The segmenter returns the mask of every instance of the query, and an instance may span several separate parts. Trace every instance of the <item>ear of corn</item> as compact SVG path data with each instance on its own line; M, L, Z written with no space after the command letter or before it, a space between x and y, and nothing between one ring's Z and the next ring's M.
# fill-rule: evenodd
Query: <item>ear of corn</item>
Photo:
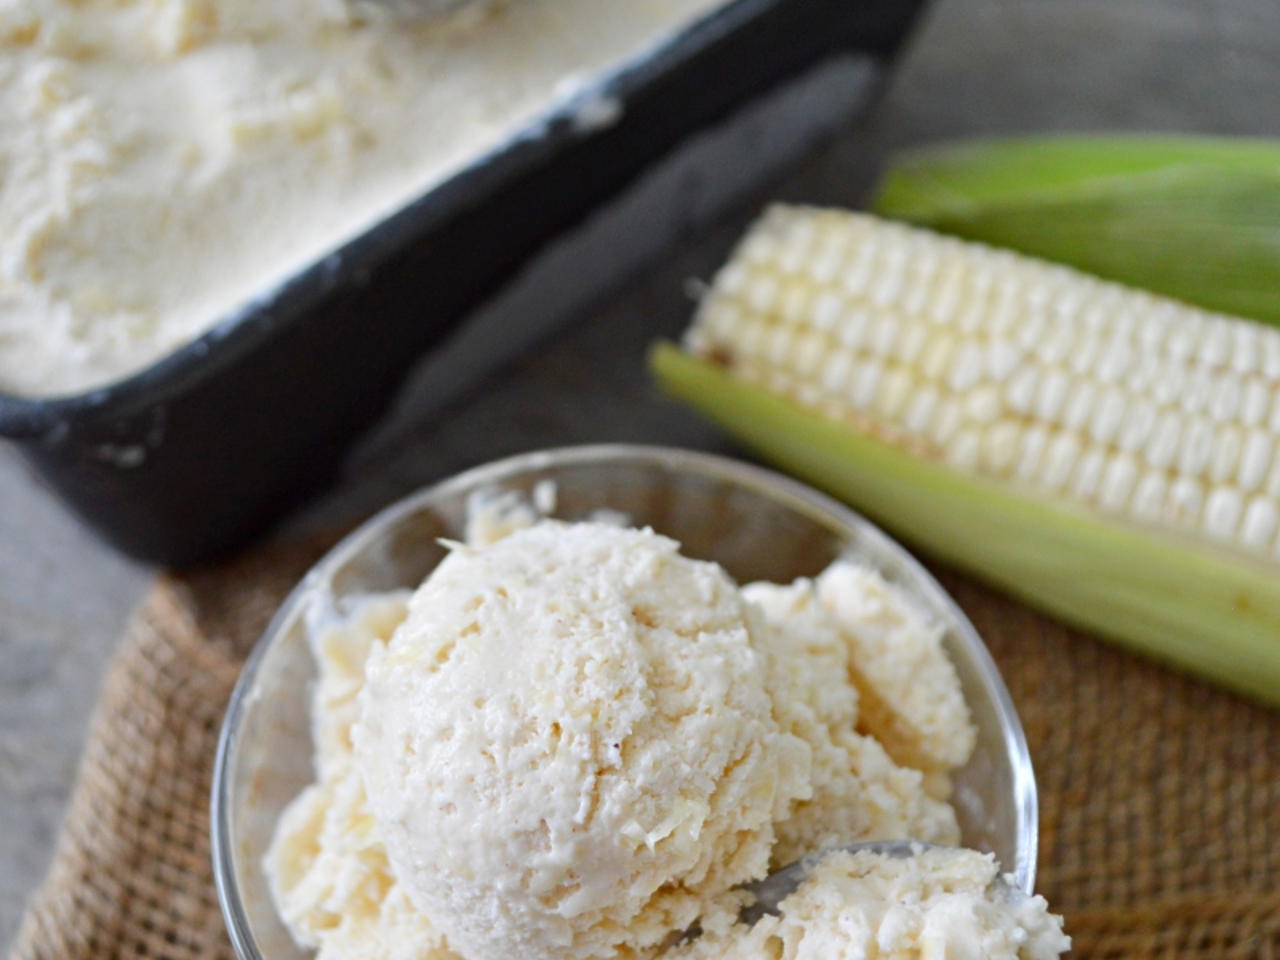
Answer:
M977 141L923 148L900 155L883 178L872 206L876 212L982 242L1005 246L1211 309L1280 324L1280 143L1258 139L1141 137L1059 137Z
M852 503L935 555L973 571L1066 619L1275 704L1280 697L1280 331L1185 306L1041 262L853 213L775 207L755 227L708 291L682 350L660 345L652 364L665 389L692 402L767 456Z

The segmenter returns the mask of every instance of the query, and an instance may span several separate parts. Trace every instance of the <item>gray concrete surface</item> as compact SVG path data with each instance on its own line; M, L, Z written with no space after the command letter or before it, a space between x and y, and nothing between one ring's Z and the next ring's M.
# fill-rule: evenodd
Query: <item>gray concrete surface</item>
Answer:
M894 148L935 138L973 133L1073 129L1136 128L1280 135L1280 4L1273 0L938 0L902 62L886 97L868 121L816 156L772 192L785 198L851 204L864 195L877 167ZM0 452L0 945L9 942L26 895L39 878L51 849L101 669L149 574L100 546L35 483L7 449ZM303 526L356 517L423 483L491 457L537 446L601 440L632 440L728 449L712 429L654 397L642 369L642 351L655 334L680 330L690 308L681 286L689 276L707 276L745 220L743 215L670 257L611 302L420 427L405 432L384 462L364 470L298 521Z

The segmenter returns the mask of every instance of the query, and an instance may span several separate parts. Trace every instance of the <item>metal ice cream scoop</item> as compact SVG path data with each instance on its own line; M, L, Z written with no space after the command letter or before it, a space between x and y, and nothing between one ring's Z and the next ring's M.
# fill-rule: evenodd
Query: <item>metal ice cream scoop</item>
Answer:
M754 901L740 912L740 922L753 924L766 915L779 913L779 904L802 884L825 857L836 852L848 852L871 851L897 859L909 858L929 849L947 849L939 845L912 841L874 841L830 847L806 856L753 883L744 885L742 889L754 895ZM1029 896L1002 874L998 874L992 886L998 895L1013 904L1025 902Z
M486 0L349 0L347 2L361 4L387 11L399 19L410 20L422 20L452 12L460 9L465 6L482 4Z

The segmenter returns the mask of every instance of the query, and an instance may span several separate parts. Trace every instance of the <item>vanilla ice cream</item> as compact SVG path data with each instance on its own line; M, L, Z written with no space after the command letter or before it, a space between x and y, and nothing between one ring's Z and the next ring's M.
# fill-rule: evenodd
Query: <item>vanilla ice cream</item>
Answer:
M768 867L774 823L807 787L807 753L801 741L779 731L737 588L718 566L681 557L675 542L654 533L591 523L568 525L547 521L509 536L488 548L454 550L413 597L407 618L389 644L372 652L355 738L356 755L391 863L413 901L463 957L550 960L614 955L621 946L648 947L696 920L707 894L762 874Z
M0 390L35 396L86 390L131 373L189 341L290 274L321 257L383 215L530 126L557 104L582 95L585 121L596 122L616 112L592 103L587 84L656 44L724 0L514 0L473 3L443 16L406 21L372 3L314 0L0 0Z
M319 960L354 960L359 957L383 960L459 960L446 946L443 937L412 904L391 869L353 762L351 729L358 716L357 696L364 685L365 664L373 645L385 643L407 614L408 594L394 593L366 597L334 624L310 637L319 672L313 702L316 783L304 790L283 815L266 858L266 868L278 910L299 945L316 950Z
M933 848L902 858L868 851L831 853L821 860L805 882L779 905L779 915L765 915L753 925L735 922L740 899L731 897L707 915L703 936L666 954L672 960L1053 960L1071 948L1060 917L1050 914L1042 896L1028 897L1006 890L997 882L998 868L993 857L969 850Z
M849 649L850 678L862 695L858 729L875 737L897 763L924 772L926 785L935 796L946 797L950 792L948 772L963 764L973 751L976 735L954 666L942 648L943 629L901 591L885 581L877 571L858 563L835 562L817 578L817 593Z
M297 940L324 960L481 960L651 957L699 919L710 933L698 950L715 949L717 931L749 945L755 935L725 919L734 887L825 846L882 838L957 844L959 833L948 778L973 750L974 729L936 625L910 598L857 561L840 561L815 580L737 587L720 567L684 557L671 539L616 523L544 521L532 505L509 496L477 501L467 535L414 593L370 597L311 639L321 672L314 698L317 779L283 815L265 864L280 911ZM837 882L838 897L875 898L873 871ZM789 926L830 924L820 908L793 906ZM891 668L898 650L920 690ZM538 508L548 510L553 498L544 489ZM863 912L883 926L874 904Z
M826 845L875 839L910 838L933 843L956 844L961 839L955 813L949 804L928 794L923 772L896 763L878 741L857 731L862 711L857 687L851 682L853 667L852 648L841 625L822 602L812 581L802 580L787 586L755 582L741 592L763 621L754 632L767 656L768 680L783 728L803 739L812 748L811 793L776 827L778 837L773 856L774 865L783 865ZM966 714L960 721L972 729Z

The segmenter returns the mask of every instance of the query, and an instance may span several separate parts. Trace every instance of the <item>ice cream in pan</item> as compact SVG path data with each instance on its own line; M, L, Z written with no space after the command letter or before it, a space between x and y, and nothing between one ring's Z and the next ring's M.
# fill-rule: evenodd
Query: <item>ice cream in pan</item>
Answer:
M683 557L675 540L611 523L539 520L527 511L474 528L415 592L373 596L312 640L321 672L314 702L316 778L283 815L266 862L280 912L298 942L324 958L577 960L652 957L845 957L1055 957L1069 943L1039 897L1015 910L984 894L998 867L979 853L933 850L906 863L866 854L833 856L773 915L749 926L732 918L743 885L824 846L903 837L941 845L960 842L948 776L973 750L974 730L939 628L907 596L855 561L839 561L814 581L737 586L718 565ZM701 922L703 937L680 939Z
M53 0L11 0L0 9L0 392L40 397L88 391L139 371L240 311L280 283L521 133L529 134L558 106L588 95L593 84L724 4L722 0L458 0L122 0L70 3Z

